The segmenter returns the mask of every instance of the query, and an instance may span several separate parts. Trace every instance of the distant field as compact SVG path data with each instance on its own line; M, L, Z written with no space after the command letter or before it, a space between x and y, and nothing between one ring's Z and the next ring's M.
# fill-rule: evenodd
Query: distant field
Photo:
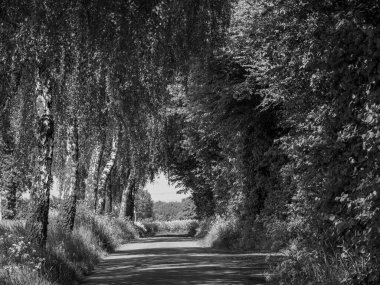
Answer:
M196 230L199 226L199 222L196 220L175 220L171 221L141 221L141 225L143 226L145 231L149 234L162 233L169 233L186 234L191 236L195 235L196 231Z

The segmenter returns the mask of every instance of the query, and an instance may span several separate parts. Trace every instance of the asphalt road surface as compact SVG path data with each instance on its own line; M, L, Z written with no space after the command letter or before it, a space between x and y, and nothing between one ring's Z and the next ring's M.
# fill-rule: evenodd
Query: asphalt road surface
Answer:
M115 253L109 255L97 266L92 274L86 278L82 284L91 285L113 285L174 284L178 285L185 284L227 284L273 284L266 280L267 272L271 263L278 259L265 253L244 253L216 250L203 247L196 239L180 236L156 236L158 237L140 239L121 246Z

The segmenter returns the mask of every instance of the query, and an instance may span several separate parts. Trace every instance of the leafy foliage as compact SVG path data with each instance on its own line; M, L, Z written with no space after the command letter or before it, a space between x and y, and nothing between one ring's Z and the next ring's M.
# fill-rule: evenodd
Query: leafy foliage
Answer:
M34 162L42 159L35 150L34 132L38 131L32 122L37 118L34 106L36 83L42 77L50 82L56 133L53 172L60 182L63 202L67 201L68 181L77 181L78 196L92 206L97 198L107 200L109 212L114 212L118 203L128 198L130 202L138 196L137 206L147 213L151 210L151 200L141 189L159 171L164 170L172 181L176 182L191 194L197 218L211 220L208 238L220 245L232 247L284 249L287 257L278 268L281 278L291 284L317 283L374 284L380 283L380 196L379 192L380 44L380 4L375 1L255 0L219 1L81 1L43 1L3 1L0 5L1 42L0 49L0 148L1 195L6 199L4 212L8 218L16 217L19 194L32 187ZM156 203L154 213L170 219L179 218L180 209L188 217L194 213L188 199L180 203ZM74 122L78 123L77 148L77 171L69 171L67 143L73 138L68 132Z
M195 61L190 70L172 89L174 97L170 111L174 122L170 130L176 132L168 149L174 154L169 166L172 179L181 181L194 197L211 197L207 201L199 199L196 205L201 216L224 215L227 220L239 225L240 232L233 239L241 246L257 247L288 248L291 253L280 269L288 283L301 284L305 282L318 283L376 284L379 280L379 202L378 135L379 97L379 4L374 2L342 1L242 1L235 2L227 40L222 49L216 50L207 62ZM327 272L332 265L340 274L333 276ZM213 204L212 211L203 210L210 200ZM352 260L362 260L362 267Z
M145 219L152 218L153 216L154 203L149 192L146 190L140 190L142 191L138 191L135 198L136 202L135 208L137 213L137 219Z
M195 206L193 201L189 198L185 198L180 202L161 202L163 201L154 202L153 207L153 215L156 220L162 220L166 221L177 220L190 220L194 219L196 214L195 211Z

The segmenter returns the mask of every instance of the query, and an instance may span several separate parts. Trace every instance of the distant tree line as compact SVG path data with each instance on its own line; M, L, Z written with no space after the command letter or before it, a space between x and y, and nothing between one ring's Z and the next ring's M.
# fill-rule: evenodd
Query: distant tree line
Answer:
M140 190L136 192L135 203L136 220L143 219L148 219L153 217L154 215L154 206L153 208L154 203L149 192L146 190Z
M191 198L186 198L178 202L166 202L160 201L154 202L153 207L153 216L155 220L162 220L167 221L178 220L182 220L195 219L196 217L195 206Z

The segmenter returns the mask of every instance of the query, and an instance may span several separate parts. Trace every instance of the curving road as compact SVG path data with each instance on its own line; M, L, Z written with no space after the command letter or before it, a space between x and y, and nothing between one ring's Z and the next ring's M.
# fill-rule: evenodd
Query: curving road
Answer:
M197 241L191 238L178 236L160 236L156 237L140 239L122 246L114 253L105 258L95 269L93 273L84 280L83 284L90 285L113 285L172 284L180 285L185 284L271 284L266 281L265 275L271 261L276 261L276 257L261 253L234 253L202 247Z

